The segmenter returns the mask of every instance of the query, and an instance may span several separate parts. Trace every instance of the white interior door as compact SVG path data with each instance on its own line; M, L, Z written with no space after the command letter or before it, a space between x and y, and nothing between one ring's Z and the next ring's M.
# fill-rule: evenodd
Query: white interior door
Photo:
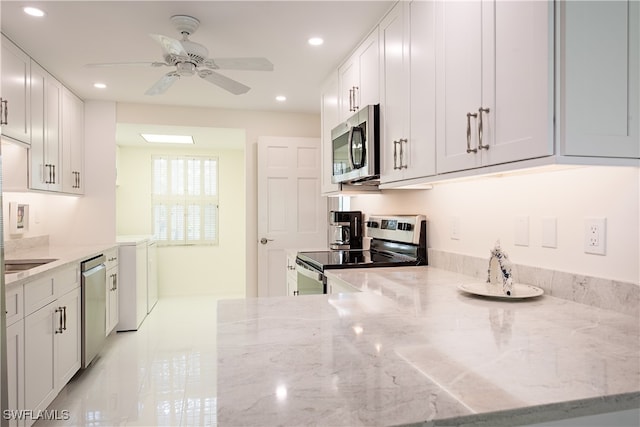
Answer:
M316 249L327 248L327 206L326 198L321 196L320 170L321 166L320 138L280 137L259 137L258 142L258 243L258 296L286 296L286 249Z

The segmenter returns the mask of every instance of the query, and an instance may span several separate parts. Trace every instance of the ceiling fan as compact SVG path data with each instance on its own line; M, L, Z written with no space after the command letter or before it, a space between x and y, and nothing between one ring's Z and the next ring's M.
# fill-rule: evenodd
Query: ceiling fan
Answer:
M208 58L208 51L206 47L187 38L197 30L200 23L198 19L185 15L174 15L170 19L182 37L180 41L163 35L155 34L149 34L162 48L164 62L147 62L96 64L88 64L89 67L104 67L124 65L149 65L153 67L171 66L176 68L166 74L145 92L146 95L158 95L163 93L177 80L181 77L197 75L203 79L222 88L235 95L243 94L249 91L250 87L223 75L213 70L239 70L272 71L274 66L268 59L259 57L239 58Z

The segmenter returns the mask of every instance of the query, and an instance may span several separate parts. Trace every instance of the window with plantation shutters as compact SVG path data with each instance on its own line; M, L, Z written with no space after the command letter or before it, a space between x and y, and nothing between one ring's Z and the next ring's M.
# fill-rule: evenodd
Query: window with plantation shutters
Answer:
M165 156L153 156L152 161L152 218L154 230L154 237L159 244L174 245L218 244L218 159L209 157Z

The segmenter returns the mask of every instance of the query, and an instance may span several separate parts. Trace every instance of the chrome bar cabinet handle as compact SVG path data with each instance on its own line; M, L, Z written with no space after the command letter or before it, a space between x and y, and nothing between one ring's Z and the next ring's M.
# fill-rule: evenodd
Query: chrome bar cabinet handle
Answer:
M484 108L480 107L478 111L478 149L482 150L483 149L487 149L487 150L491 147L487 144L488 145L483 145L483 113L489 113L491 109L487 108Z
M476 118L478 114L476 113L467 113L467 148L466 152L469 153L475 153L477 152L477 148L471 149L471 117L472 117Z

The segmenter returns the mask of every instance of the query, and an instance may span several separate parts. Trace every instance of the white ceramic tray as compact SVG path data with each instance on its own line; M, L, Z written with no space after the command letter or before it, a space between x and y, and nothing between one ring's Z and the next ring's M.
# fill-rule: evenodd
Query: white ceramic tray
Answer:
M485 297L497 298L510 300L532 298L540 296L545 292L542 289L534 286L523 284L513 283L511 295L505 295L501 286L484 282L478 282L458 285L458 288L464 292Z

